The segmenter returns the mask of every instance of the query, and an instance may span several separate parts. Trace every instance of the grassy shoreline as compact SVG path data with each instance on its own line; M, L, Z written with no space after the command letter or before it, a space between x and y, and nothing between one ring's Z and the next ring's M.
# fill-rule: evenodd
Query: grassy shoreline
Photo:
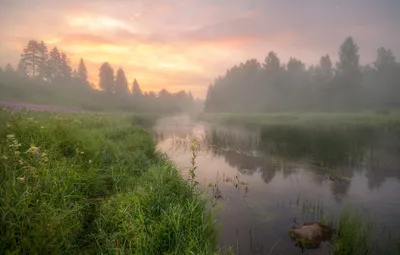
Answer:
M175 166L164 156L157 152L151 137L145 130L133 125L142 123L151 125L152 121L126 115L122 118L112 115L35 112L22 110L14 113L0 108L0 198L1 196L0 250L12 254L29 253L38 254L213 254L216 249L215 225L212 216L205 208L206 202L199 193L193 192L188 182L182 178Z
M384 114L369 112L362 112L358 113L258 113L241 114L227 113L205 113L199 114L198 119L204 121L220 124L229 125L239 125L253 127L260 127L274 125L310 126L322 127L327 126L332 126L336 127L343 126L354 126L361 125L375 127L400 127L400 113L396 112Z
M201 120L226 127L239 126L257 134L257 149L266 153L282 156L291 159L307 158L318 165L334 169L344 165L359 164L366 151L373 151L379 148L386 148L392 150L400 150L400 115L396 113L381 115L369 113L337 113L321 114L317 113L285 114L224 114L202 114L197 117ZM211 137L218 142L229 140L229 131L220 132L214 131Z
M254 149L266 154L279 156L285 160L297 160L306 159L317 166L322 171L326 170L332 178L336 176L336 170L345 169L360 165L366 152L372 152L381 149L400 151L400 115L396 113L381 115L372 113L314 114L310 113L292 114L208 114L200 114L197 119L217 125L210 129L208 136L211 144L223 147L234 147L236 140L250 140L251 133L254 141ZM329 254L339 255L362 254L400 254L400 245L398 231L389 227L379 226L376 220L359 208L343 208L338 214L332 215L332 223L334 231ZM232 126L243 127L243 137L230 130ZM336 177L331 180L336 181Z

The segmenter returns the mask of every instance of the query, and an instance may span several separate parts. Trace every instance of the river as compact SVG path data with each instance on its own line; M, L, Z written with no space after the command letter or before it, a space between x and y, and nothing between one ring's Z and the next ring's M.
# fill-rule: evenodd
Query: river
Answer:
M192 121L187 117L180 116L160 120L154 128L158 143L158 148L167 154L186 177L190 166L191 152L186 145L190 137L196 137L203 144L196 159L196 178L204 188L210 190L209 184L217 187L216 204L215 208L217 212L216 219L220 227L218 244L222 247L232 246L237 254L329 254L329 243L323 243L319 249L302 251L289 237L288 230L295 224L294 219L301 221L310 221L333 217L342 209L350 206L367 210L378 222L396 230L400 229L400 159L396 151L382 150L375 152L372 161L370 152L366 151L360 164L340 170L343 178L337 179L330 178L326 171L322 171L308 160L300 159L290 160L258 151L256 146L258 137L257 132L234 127L216 127L208 123ZM230 138L229 146L220 146L225 143L213 144L213 128L225 129Z

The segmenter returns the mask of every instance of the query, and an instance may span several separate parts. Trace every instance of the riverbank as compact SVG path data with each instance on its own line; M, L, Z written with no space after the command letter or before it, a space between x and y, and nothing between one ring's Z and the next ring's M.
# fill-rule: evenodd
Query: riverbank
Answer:
M377 152L382 150L396 151L400 150L400 114L396 113L338 113L314 114L310 113L290 114L203 114L199 116L200 120L224 126L237 126L253 131L258 134L256 149L260 150L265 153L277 155L293 160L306 158L316 164L324 167L327 171L334 170L341 167L360 164L366 151ZM216 128L211 136L215 142L228 140L226 132L219 132Z
M301 254L300 250L289 236L288 231L292 225L310 222L325 222L333 225L334 232L331 240L321 244L321 248L314 250L307 250L307 254L333 254L337 255L358 254L397 254L399 221L399 199L394 190L400 189L399 152L395 129L375 128L366 125L352 126L339 125L325 126L281 124L251 127L213 122L195 121L179 117L172 118L157 126L160 139L158 147L167 152L171 159L182 169L189 169L191 153L189 141L193 138L199 139L201 150L196 160L197 170L197 178L202 185L211 185L218 198L218 205L224 208L216 218L222 227L219 242L220 247L232 246L236 254ZM297 223L293 223L293 219L297 219Z
M6 253L73 254L213 254L216 249L216 236L213 217L205 208L206 202L199 193L193 192L189 184L168 159L157 151L150 135L145 130L133 124L152 125L151 121L144 121L138 117L125 115L121 117L112 115L68 113L31 112L24 110L11 112L3 109L0 113L0 194L1 200L0 249Z
M199 114L198 119L204 121L220 124L231 125L238 125L252 127L259 127L271 125L285 125L308 126L316 126L320 127L327 126L345 126L366 125L374 127L400 127L400 112L380 111L375 112L347 113L263 113L252 113L246 114L224 113L205 113Z

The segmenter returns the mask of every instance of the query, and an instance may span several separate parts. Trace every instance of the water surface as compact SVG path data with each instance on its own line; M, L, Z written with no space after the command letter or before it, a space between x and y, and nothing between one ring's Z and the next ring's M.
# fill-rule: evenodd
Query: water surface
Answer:
M356 163L333 167L336 178L332 178L332 172L306 157L288 157L260 149L260 140L259 131L235 127L223 127L201 122L194 122L186 117L173 117L160 120L154 129L158 142L158 148L167 153L185 176L190 166L191 152L187 145L191 137L196 137L201 143L201 151L196 159L197 171L197 179L205 188L209 183L216 184L222 197L217 200L218 215L217 220L221 227L218 244L222 247L234 246L236 254L328 254L329 243L322 244L321 248L303 251L294 245L287 232L294 224L294 218L305 221L319 220L324 216L332 217L341 209L347 206L359 207L369 211L375 218L379 224L384 224L395 230L400 229L400 195L400 160L398 147L388 146L365 146L356 150L361 153Z

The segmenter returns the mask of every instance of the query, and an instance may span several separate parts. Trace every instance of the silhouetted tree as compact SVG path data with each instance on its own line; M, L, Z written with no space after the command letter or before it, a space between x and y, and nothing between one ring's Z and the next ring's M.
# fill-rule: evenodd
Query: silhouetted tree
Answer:
M70 61L65 53L63 53L65 52L61 53L60 64L60 73L62 78L64 82L69 82L71 78L72 73L72 69L70 66Z
M308 102L302 102L296 99L299 98L306 98L311 96L309 89L310 87L311 77L309 77L309 74L306 69L305 64L301 61L291 56L286 66L286 71L284 77L282 77L283 83L281 91L284 93L286 102L285 106L281 106L281 109L285 109L289 110L293 109L300 110L306 110L309 106Z
M92 89L95 87L93 83L89 83L87 72L83 59L81 59L78 67L72 71L68 56L55 47L48 53L47 46L41 41L30 40L24 49L17 67L15 72L9 63L4 70L0 68L0 90L3 98L18 96L22 103L24 99L31 100L31 95L35 95L35 99L39 104L41 100L46 103L62 98L67 102L76 104L76 107L81 107L86 110L99 111L109 109L126 111L151 112L167 112L169 113L190 110L193 106L193 96L183 91L176 93L171 93L164 89L160 91L159 98L154 92L150 92L143 95L136 78L133 83L132 92L135 96L136 100L121 100L121 96L115 97L109 97L110 94L129 95L128 82L122 69L118 70L114 82L114 73L112 67L106 62L100 67L99 74L100 79L99 84L102 91ZM50 82L53 85L62 85L55 88L51 86L42 86ZM90 86L82 86L83 83ZM42 98L38 97L43 94Z
M39 66L41 55L37 41L33 40L29 40L27 47L23 49L23 53L21 55L21 62L22 60L24 67L25 65L25 72L31 77L35 77L38 73Z
M123 70L124 69L119 68L117 71L116 77L115 80L115 94L119 95L120 96L128 95L129 94L128 83L127 79Z
M373 63L375 68L378 72L387 70L391 72L396 65L396 59L391 50L383 47L380 47L377 51L377 58L375 62Z
M57 47L55 47L50 51L49 55L48 66L48 76L51 81L59 80L62 76L62 66L61 68L62 62L61 55Z
M132 96L138 98L142 96L143 96L143 94L141 89L136 79L137 78L135 78L132 85Z
M99 71L99 87L109 94L115 94L114 72L112 68L108 62L106 62L102 64Z
M284 83L285 66L283 65L275 52L272 51L268 53L263 64L263 70L265 75L263 77L264 83L264 87L262 91L262 95L264 96L264 101L263 105L259 110L266 111L277 111L281 110L281 103L275 101L282 97L285 93L281 85Z
M371 79L375 79L374 83L379 84L379 87L376 87L373 92L380 100L376 103L384 107L395 107L400 106L399 91L400 93L400 77L399 72L398 63L396 63L396 59L391 50L382 47L377 50L377 58L373 65L375 69L375 76Z
M340 48L339 55L339 60L336 65L337 69L335 83L336 93L334 94L335 100L335 105L340 105L348 109L353 109L357 107L359 102L363 95L360 95L361 90L360 87L361 77L361 73L359 61L358 47L353 40L352 37L347 37L343 43Z
M162 99L163 100L168 100L170 99L172 95L171 94L168 90L164 89L161 89L159 93L158 94L158 98Z
M271 53L270 51L265 59L265 63L264 61L263 66L268 73L271 74L277 74L282 71L283 67L281 65L280 60L275 52L271 51Z
M346 78L354 78L352 77L359 78L356 76L360 74L359 56L358 52L359 48L358 47L353 40L352 37L348 37L343 43L340 48L339 55L339 62L337 62L337 74L340 75L344 76Z
M26 63L21 58L18 63L17 69L17 73L22 76L28 76Z
M49 56L48 53L48 49L46 45L45 45L43 41L41 41L41 42L37 44L37 49L39 53L38 56L37 61L38 69L37 67L38 74L38 78L41 79L47 79L48 73L48 60Z
M324 85L326 85L332 80L334 73L332 62L329 55L325 55L320 58L319 64L315 71L317 77L318 82L319 82Z
M318 66L316 67L311 75L312 77L313 90L314 100L314 107L320 110L325 110L333 108L331 107L332 101L330 97L334 88L332 86L332 81L334 77L334 71L332 62L329 55L321 56Z
M81 57L79 64L76 76L79 80L86 84L87 82L88 84L88 75L86 67L83 59Z
M321 57L318 65L308 67L300 60L292 57L285 66L274 51L269 52L261 68L258 62L252 59L228 69L225 75L217 77L208 88L204 109L213 112L244 112L287 111L351 111L360 109L371 108L375 109L380 107L393 108L400 108L400 66L390 49L379 48L377 59L373 64L373 69L370 65L360 67L358 47L351 37L347 37L340 47L338 61L334 69L332 63L331 58L327 55Z

